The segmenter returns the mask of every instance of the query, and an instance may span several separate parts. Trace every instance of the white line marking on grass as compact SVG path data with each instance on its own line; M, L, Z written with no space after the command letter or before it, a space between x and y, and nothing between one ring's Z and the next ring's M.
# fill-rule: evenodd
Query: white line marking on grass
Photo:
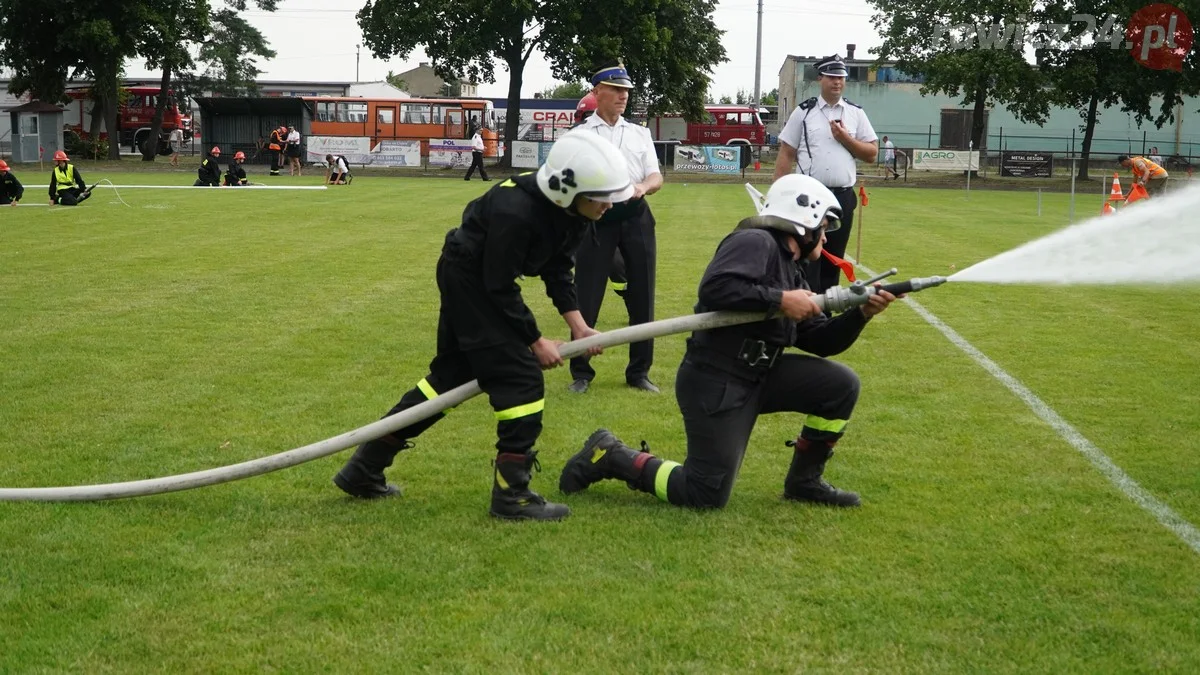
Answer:
M1048 424L1122 492L1139 506L1153 515L1155 519L1185 542L1196 553L1200 554L1200 530L1175 512L1167 505L1137 483L1106 455L1034 393L928 310L911 298L904 298L905 302L928 323L934 327L1024 402L1040 418ZM859 265L868 276L877 276L873 271Z

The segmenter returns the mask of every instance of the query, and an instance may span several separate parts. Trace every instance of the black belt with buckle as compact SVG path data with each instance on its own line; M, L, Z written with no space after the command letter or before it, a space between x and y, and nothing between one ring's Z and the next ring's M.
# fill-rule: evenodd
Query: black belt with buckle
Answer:
M770 345L761 340L757 340L746 338L742 343L737 355L738 360L753 368L759 368L770 369L783 348Z

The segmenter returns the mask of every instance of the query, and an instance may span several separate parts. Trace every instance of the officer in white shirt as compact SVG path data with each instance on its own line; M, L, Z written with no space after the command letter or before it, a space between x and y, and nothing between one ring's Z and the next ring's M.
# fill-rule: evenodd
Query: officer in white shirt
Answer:
M624 258L628 282L625 299L631 325L653 321L656 268L655 220L645 199L663 186L663 179L649 129L630 123L623 116L633 84L623 64L618 63L597 70L591 79L597 104L595 113L568 134L596 134L616 145L625 156L635 191L630 201L613 206L596 225L592 234L587 235L577 251L575 277L581 314L588 326L594 328L600 311L615 253L618 249ZM653 340L630 344L630 358L625 373L626 382L631 387L654 393L660 392L648 377L653 360ZM570 365L573 381L569 388L572 392L585 393L596 374L587 357L572 358Z
M856 160L874 163L878 154L878 141L873 127L861 107L841 97L848 72L840 56L834 55L819 60L815 65L822 94L802 102L792 113L780 134L780 146L774 180L795 171L814 177L831 190L837 198L842 209L842 227L828 235L824 250L839 258L844 256L853 222L853 212L857 201L854 189L857 177ZM840 269L823 257L808 266L806 277L812 291L819 294L839 283Z
M476 127L472 137L472 164L463 180L469 181L474 172L478 168L482 181L486 181L490 180L484 167L483 161L485 146L480 128Z

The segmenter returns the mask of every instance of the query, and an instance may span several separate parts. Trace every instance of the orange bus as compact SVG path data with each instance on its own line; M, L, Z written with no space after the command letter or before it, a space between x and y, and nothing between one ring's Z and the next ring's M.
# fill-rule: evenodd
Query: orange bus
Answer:
M312 110L313 116L309 133L313 136L345 136L370 138L372 147L382 140L421 140L421 156L428 156L428 138L469 139L472 124L481 124L486 156L493 157L497 155L497 139L495 114L491 101L484 99L376 99L337 97L302 97Z

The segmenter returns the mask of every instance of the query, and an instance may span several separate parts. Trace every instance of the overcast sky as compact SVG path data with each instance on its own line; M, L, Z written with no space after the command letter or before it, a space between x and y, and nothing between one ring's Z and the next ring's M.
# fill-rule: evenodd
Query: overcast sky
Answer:
M245 17L262 31L278 55L274 60L260 63L261 79L299 81L356 81L356 46L362 37L354 16L363 3L359 0L282 0L274 13L247 11ZM836 3L825 0L764 0L762 74L761 88L764 93L777 87L779 69L788 54L807 55L845 54L846 43L857 44L856 57L867 57L866 50L880 43L869 21L871 11L865 0L848 0ZM753 92L757 19L757 0L720 0L714 23L725 32L722 39L729 61L714 68L714 95L733 94L740 88ZM377 60L363 47L358 66L358 81L381 81L389 70L402 72L424 61L424 52L415 52L406 60ZM542 55L534 54L526 68L522 96L527 98L557 83ZM496 67L497 82L480 86L480 96L500 97L507 96L507 70ZM130 63L127 76L140 77L156 75L139 64Z

